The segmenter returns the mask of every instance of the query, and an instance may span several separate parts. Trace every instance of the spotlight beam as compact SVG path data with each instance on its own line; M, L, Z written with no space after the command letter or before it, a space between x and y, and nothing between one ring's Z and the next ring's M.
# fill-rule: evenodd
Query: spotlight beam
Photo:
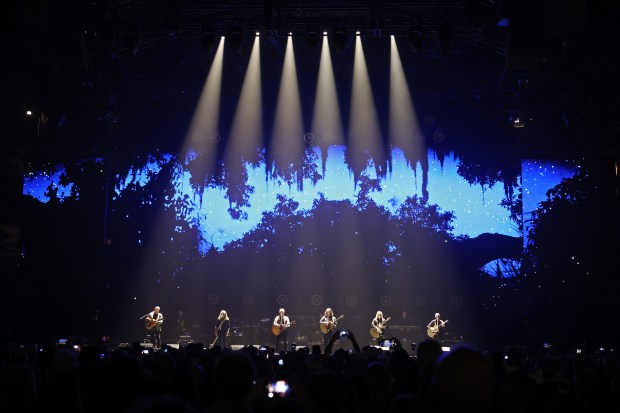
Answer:
M325 163L327 155L327 149L329 145L340 145L344 143L344 139L343 130L332 63L327 37L323 35L323 39L316 94L312 127L312 132L317 139L316 143L321 147L323 162L323 175L325 172Z
M405 158L411 163L415 171L415 164L419 161L422 168L422 181L423 198L428 199L427 185L428 181L428 162L427 155L423 141L423 137L415 111L414 105L394 36L391 36L390 73L389 125L389 140L391 148L398 147L403 151Z
M394 36L391 36L390 79L389 122L389 138L392 145L400 147L407 154L420 153L423 149L422 145L417 145L415 140L420 140L420 130L414 107L397 46Z
M220 140L219 129L219 123L220 105L223 64L224 40L221 39L193 116L180 152L184 158L180 162L198 161L193 163L193 175L203 177L206 185L214 170L217 154L217 144ZM201 165L195 168L197 164Z
M381 135L376 108L366 64L362 42L360 37L356 35L356 41L351 102L348 141L348 159L354 175L356 182L369 165L373 162L377 177L385 176L386 171L385 164L385 155L381 143Z
M180 151L179 164L186 164L192 175L201 186L206 186L212 175L217 157L217 147L213 143L212 137L218 133L219 123L221 84L223 68L223 40L221 40L214 58ZM143 297L149 297L149 307L154 302L164 303L167 293L159 289L158 279L162 276L161 269L161 261L165 247L170 241L168 230L173 223L168 221L165 215L159 215L156 219L149 237L146 241L144 252L137 267L135 276L128 282L127 291L140 291ZM134 301L119 304L126 307L126 312L133 312L138 299L134 297ZM124 330L131 331L134 327L127 325Z
M273 168L274 175L283 178L290 186L294 181L299 185L303 179L301 168L304 154L303 127L302 113L292 37L288 36L283 69L279 90L274 123L272 143L270 150L271 159L269 160Z
M249 162L255 164L259 161L259 151L262 145L263 134L261 76L260 61L260 38L256 36L249 61L240 95L233 120L225 157L229 173L238 174L243 174L245 169L244 162Z

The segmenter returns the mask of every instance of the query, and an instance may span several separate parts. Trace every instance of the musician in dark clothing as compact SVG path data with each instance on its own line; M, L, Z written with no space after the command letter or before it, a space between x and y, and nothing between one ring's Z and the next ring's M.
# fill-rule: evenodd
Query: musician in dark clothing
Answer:
M230 326L230 321L226 311L222 310L216 320L215 329L215 333L217 337L216 341L219 346L223 349L228 347L227 342L227 338L229 334Z
M161 348L161 335L163 320L163 315L160 311L160 307L156 306L152 312L148 313L146 320L146 326L150 333L150 340L154 347L154 351Z
M371 335L375 338L380 342L384 340L384 332L386 323L388 322L390 318L386 319L384 317L382 311L377 311L375 318L372 319L371 324Z
M177 331L179 338L187 334L185 327L184 312L180 309L178 313L177 324Z

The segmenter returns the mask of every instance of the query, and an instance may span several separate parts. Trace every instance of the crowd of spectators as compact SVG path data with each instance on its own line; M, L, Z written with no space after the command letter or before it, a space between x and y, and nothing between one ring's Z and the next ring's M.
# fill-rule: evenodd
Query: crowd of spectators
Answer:
M4 346L0 348L0 412L46 413L51 412L78 413L147 413L180 412L184 413L341 412L384 413L419 412L576 412L620 412L620 376L618 359L613 352L559 352L550 348L512 348L504 352L481 351L467 344L454 345L450 351L443 351L439 343L431 339L419 343L413 355L397 344L388 350L371 346L359 348L352 333L342 339L337 331L323 353L319 346L278 353L272 348L244 347L238 350L206 347L199 343L192 343L177 349L169 346L147 354L139 342L127 347L111 349L105 344L90 345L75 349L72 345L40 348L33 344ZM351 340L353 349L336 348L337 340Z

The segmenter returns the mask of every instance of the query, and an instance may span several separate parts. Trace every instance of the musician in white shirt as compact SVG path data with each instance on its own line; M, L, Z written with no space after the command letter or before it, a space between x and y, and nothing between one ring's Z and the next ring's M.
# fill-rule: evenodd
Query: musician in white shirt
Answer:
M427 331L428 335L432 338L438 338L440 337L442 328L446 326L447 321L441 320L441 316L440 313L435 313L435 318L428 323L427 327Z
M147 320L152 327L149 328L151 335L151 341L153 345L155 350L160 349L161 347L161 335L163 320L164 319L163 315L160 311L160 307L156 306L152 312L148 313Z
M288 350L287 330L291 324L288 316L285 315L285 309L280 307L279 314L274 318L273 326L277 328L273 330L275 331L279 330L279 334L276 335L276 340L275 351L278 352L279 348L280 342L282 342L284 347L284 351Z

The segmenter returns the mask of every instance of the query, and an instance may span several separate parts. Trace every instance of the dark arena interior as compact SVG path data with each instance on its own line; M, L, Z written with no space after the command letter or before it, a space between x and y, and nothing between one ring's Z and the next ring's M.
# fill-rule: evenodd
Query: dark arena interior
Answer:
M611 0L242 1L156 0L28 0L3 3L4 96L0 166L0 310L4 317L0 338L0 412L311 411L332 408L353 412L460 411L535 411L620 412L619 315L620 188L618 146L620 131L618 2ZM132 362L148 374L130 381ZM376 329L371 323L379 311L384 315ZM337 323L325 323L328 307ZM283 308L290 324L276 316ZM432 397L448 391L454 398ZM322 385L336 391L326 396Z

